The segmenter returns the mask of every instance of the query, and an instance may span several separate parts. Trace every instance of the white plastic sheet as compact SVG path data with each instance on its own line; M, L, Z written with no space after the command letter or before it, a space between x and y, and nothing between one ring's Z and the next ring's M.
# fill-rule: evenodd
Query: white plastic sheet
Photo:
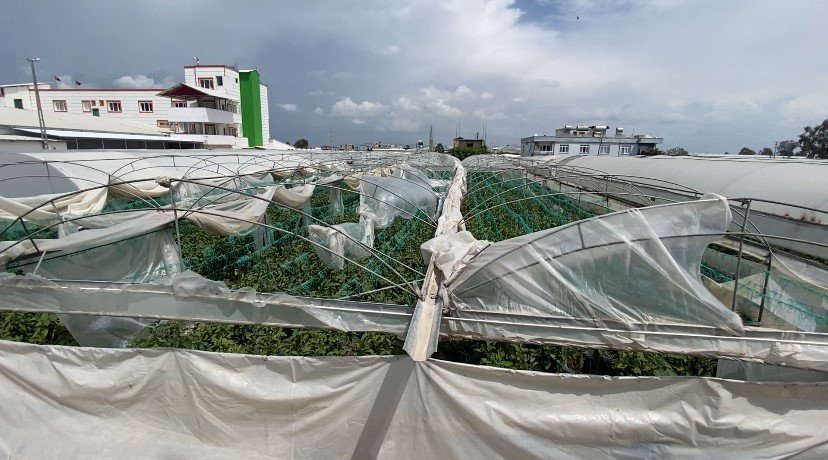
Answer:
M384 229L391 224L395 218L411 219L422 212L430 218L434 218L437 211L439 196L430 186L419 181L415 181L394 177L383 177L363 176L360 185L360 204L358 210L360 216L373 221L376 229Z
M719 302L701 282L699 268L705 247L720 238L730 220L729 206L722 197L692 202L628 210L491 244L476 256L447 283L452 306L461 312L465 310L499 311L504 313L586 319L597 325L670 322L715 326L730 334L742 335L741 319Z
M355 260L361 260L371 256L374 240L373 225L371 221L363 219L360 223L344 223L328 227L319 225L308 225L309 239L315 244L314 249L318 257L329 267L339 270L345 269L346 259Z
M826 385L817 383L759 384L703 378L614 378L521 372L435 361L416 363L405 357L272 357L162 350L103 350L0 342L0 456L7 458L401 458L647 458L676 457L721 458L779 458L795 456L824 459L828 452Z

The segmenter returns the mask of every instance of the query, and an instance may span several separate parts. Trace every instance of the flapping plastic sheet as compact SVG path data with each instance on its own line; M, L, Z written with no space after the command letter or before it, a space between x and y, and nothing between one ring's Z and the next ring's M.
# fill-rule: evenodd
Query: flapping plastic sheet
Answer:
M340 270L346 266L346 259L355 260L360 260L371 257L374 240L373 223L369 220L364 219L359 223L344 223L328 227L319 225L308 225L309 239L315 244L314 249L318 257L329 267Z
M214 208L202 210L205 212L193 212L186 214L186 218L194 223L208 234L227 236L242 233L256 227L266 213L268 205L278 191L284 187L271 186L266 188L263 193L256 195L256 198L248 197L219 205Z
M373 221L377 229L387 228L397 216L409 220L420 212L433 219L437 211L439 196L430 186L419 181L414 181L396 177L384 177L362 176L360 186L360 202L358 210L360 216Z
M459 312L466 310L497 311L515 314L590 319L600 326L606 321L622 324L672 322L713 326L733 335L742 335L741 319L719 302L701 282L699 268L705 247L721 237L731 219L727 201L719 197L691 202L628 210L491 244L476 256L447 283L452 306Z
M826 385L817 383L761 384L703 378L614 378L521 372L435 361L415 363L406 357L273 357L162 350L89 349L0 342L0 455L9 458L413 458L526 458L789 457L824 458L828 453Z

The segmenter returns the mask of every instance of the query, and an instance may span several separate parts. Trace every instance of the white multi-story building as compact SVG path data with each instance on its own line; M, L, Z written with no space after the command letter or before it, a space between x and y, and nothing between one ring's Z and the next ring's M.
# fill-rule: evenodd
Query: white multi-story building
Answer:
M614 135L610 135L608 126L569 125L556 130L554 136L542 135L537 135L521 139L521 149L520 154L524 156L560 154L622 156L643 154L655 148L664 139L646 135L625 136L623 128L616 128Z
M266 85L261 84L258 70L239 70L227 65L193 65L184 67L184 82L167 89L159 88L126 89L116 88L53 88L44 82L38 85L42 107L45 112L76 114L127 121L160 129L203 144L205 148L263 146L269 142L269 116ZM0 85L0 106L36 110L34 84Z

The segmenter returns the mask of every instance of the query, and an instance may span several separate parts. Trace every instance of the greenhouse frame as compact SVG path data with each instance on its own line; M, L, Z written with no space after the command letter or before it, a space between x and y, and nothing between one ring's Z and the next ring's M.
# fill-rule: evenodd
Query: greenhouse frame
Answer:
M0 452L8 457L109 456L136 458L167 456L317 458L720 456L828 456L828 429L819 421L828 411L828 191L823 187L827 164L805 161L663 158L531 157L479 155L460 160L443 154L242 150L169 152L132 150L1 154L0 169L0 316L11 331L21 318L53 318L66 333L66 342L7 332L0 342L0 416L10 428L0 435ZM717 376L605 376L570 372L547 373L434 359L457 340L579 350L660 353L718 360ZM265 348L238 348L231 334L219 353L192 345L201 325L252 326L246 333L277 329L338 331L400 338L401 354L377 355L369 346L361 356L276 356ZM766 186L771 181L795 181L796 186ZM271 340L266 334L244 340Z

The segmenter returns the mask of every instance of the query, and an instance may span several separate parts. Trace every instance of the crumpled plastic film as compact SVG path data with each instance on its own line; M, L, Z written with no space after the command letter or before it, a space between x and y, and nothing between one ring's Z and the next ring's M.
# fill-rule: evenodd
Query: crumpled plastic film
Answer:
M412 181L396 177L379 177L363 176L360 185L360 202L358 210L360 216L373 221L376 229L383 229L390 225L397 216L409 220L421 211L427 216L434 218L437 211L440 196L428 185L418 181Z
M720 238L730 220L730 212L725 198L718 197L683 203L628 210L491 244L454 275L447 283L452 304L460 312L467 310L497 311L518 314L588 319L600 326L607 321L630 325L634 323L672 322L713 326L733 335L741 335L743 330L739 316L720 303L702 284L699 269L704 250L710 243Z
M308 225L309 239L315 243L314 249L319 258L329 267L340 270L346 266L346 259L361 260L372 256L370 248L373 248L374 238L373 226L371 221L362 219L360 223L344 223L329 227L318 225Z
M432 239L427 241L421 245L421 253L424 261L427 265L433 262L435 266L443 275L446 279L450 278L455 271L460 268L462 262L472 257L489 245L491 242L477 240L469 231L462 231L456 233L438 236Z

